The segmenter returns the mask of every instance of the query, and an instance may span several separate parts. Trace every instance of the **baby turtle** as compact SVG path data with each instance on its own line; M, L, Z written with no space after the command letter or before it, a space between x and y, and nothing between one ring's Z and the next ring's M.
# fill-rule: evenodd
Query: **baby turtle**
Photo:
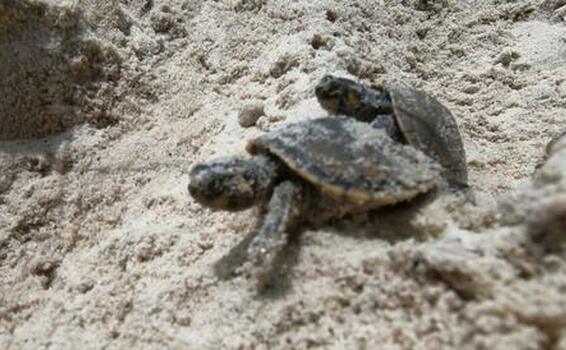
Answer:
M432 190L440 180L441 167L436 162L419 150L392 140L384 130L369 127L364 123L351 118L322 118L287 125L250 141L246 149L253 156L221 158L195 165L191 171L188 189L193 198L202 205L214 209L232 211L244 210L258 204L263 205L265 215L261 228L248 247L248 253L257 259L286 242L288 232L302 222L320 223L332 218L340 217L348 213L361 212L411 199L418 195Z
M444 175L451 184L464 188L468 188L468 180L466 158L462 139L455 119L449 110L435 98L423 92L403 86L369 87L348 79L327 75L320 82L315 89L316 96L321 106L332 114L346 115L365 122L372 122L373 127L384 128L393 138L416 147L439 162L445 168Z

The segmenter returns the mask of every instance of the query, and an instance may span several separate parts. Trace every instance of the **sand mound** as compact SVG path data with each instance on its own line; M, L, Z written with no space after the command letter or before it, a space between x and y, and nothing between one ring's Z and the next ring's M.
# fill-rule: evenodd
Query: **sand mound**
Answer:
M84 21L80 7L62 4L56 6L42 2L26 0L19 1L1 1L0 6L0 93L0 139L8 139L41 137L63 131L82 122L89 122L99 126L106 126L112 123L114 118L110 112L112 101L99 101L101 84L119 80L120 66L120 59L116 51L100 40Z

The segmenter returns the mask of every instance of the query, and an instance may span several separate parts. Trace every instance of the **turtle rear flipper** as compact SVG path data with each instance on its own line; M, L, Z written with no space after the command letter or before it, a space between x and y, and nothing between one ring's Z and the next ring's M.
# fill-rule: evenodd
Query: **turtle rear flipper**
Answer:
M266 255L287 243L288 231L293 228L297 222L300 215L301 203L303 199L303 187L290 181L286 181L276 186L271 197L263 223L259 231L250 244L248 248L248 255L254 260L259 261Z

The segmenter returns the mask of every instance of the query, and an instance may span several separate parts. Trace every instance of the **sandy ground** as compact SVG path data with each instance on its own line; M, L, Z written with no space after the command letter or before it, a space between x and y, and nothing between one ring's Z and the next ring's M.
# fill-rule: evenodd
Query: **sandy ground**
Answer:
M0 349L120 349L124 348L227 349L566 349L566 142L557 142L547 157L544 146L566 126L566 1L430 0L333 1L197 0L0 0ZM196 162L223 155L243 154L245 140L285 123L324 116L314 97L313 86L327 73L378 83L399 81L428 91L453 110L463 134L472 184L479 205L455 205L442 199L379 211L359 220L344 220L297 235L270 266L258 268L243 261L239 250L257 227L255 211L230 214L205 210L187 196L188 169ZM263 105L264 113L253 127L243 128L238 123L238 110L248 102Z

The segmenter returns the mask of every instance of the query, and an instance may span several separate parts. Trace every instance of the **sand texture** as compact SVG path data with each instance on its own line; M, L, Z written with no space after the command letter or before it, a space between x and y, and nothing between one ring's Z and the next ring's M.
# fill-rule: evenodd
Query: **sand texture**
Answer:
M566 0L437 0L277 1L255 0L0 0L0 349L533 349L566 350L566 137L545 148L548 142L566 128ZM325 116L314 95L314 86L327 73L371 83L401 83L427 91L445 104L455 115L464 140L471 183L478 205L465 204L443 195L302 230L267 266L253 266L241 254L258 226L257 211L226 213L201 208L187 193L188 174L193 164L213 157L244 154L246 140L287 123Z

